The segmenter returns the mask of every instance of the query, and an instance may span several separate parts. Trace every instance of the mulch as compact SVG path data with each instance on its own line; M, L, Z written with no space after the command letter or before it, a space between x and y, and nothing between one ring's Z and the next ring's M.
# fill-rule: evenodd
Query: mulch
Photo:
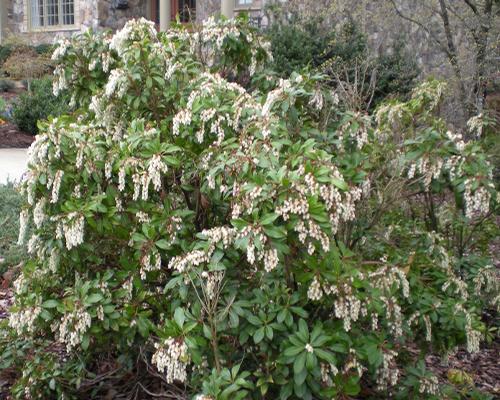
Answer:
M29 147L34 140L34 136L27 133L21 131L13 124L9 122L2 120L0 124L0 148L25 148ZM11 103L15 100L19 93L7 92L0 93L0 97L4 99L7 103Z
M28 148L35 139L35 136L20 131L16 126L9 122L5 122L0 125L0 148Z
M448 374L458 370L461 373L465 373L471 378L474 385L479 390L490 393L498 398L500 397L500 340L497 338L494 342L483 348L478 352L474 354L469 354L465 349L461 348L454 354L450 356L447 363L444 363L442 358L437 355L428 355L425 359L426 363L426 367L436 375L441 383L449 383L449 379Z

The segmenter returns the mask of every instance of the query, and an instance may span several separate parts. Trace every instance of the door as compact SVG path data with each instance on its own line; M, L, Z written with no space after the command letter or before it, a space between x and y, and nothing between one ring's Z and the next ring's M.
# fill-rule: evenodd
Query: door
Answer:
M170 20L175 22L178 14L180 23L188 23L196 20L196 0L170 0L171 4L170 11L171 11ZM150 18L159 28L160 18L160 0L150 0L149 7L150 5Z
M150 0L149 6L150 12L150 17L149 19L155 23L158 29L160 20L159 17L159 0Z
M196 0L171 0L172 20L176 20L178 14L180 23L188 23L196 20Z

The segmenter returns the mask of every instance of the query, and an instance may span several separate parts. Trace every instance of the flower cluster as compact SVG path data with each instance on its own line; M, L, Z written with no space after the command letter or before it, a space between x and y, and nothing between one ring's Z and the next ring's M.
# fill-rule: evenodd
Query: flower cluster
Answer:
M400 371L396 364L395 360L398 354L396 351L391 350L383 351L382 359L382 363L377 371L377 376L376 380L377 384L377 390L382 391L386 390L388 386L395 386L399 379Z
M9 319L9 327L15 329L19 336L25 332L28 333L33 333L36 327L35 322L42 310L38 305L34 307L27 307L19 311L11 312Z
M465 188L464 195L466 213L466 217L470 219L476 215L480 216L485 215L489 212L490 206L491 194L489 190L482 186L478 188L473 192L472 187L472 181L468 178L464 183Z
M419 386L419 393L421 394L425 394L434 396L439 394L440 393L439 388L439 384L438 380L436 376L433 376L429 377L423 377L420 379Z
M185 382L187 378L187 373L186 369L189 362L189 357L187 345L181 340L173 338L168 338L161 344L155 343L156 352L152 355L152 362L156 367L160 373L164 373L167 383L173 383L174 381Z
M60 322L60 323L53 325L53 331L57 330L58 340L62 343L66 344L67 351L69 352L80 344L81 344L84 335L91 326L91 316L83 307L76 307L73 311L64 315Z

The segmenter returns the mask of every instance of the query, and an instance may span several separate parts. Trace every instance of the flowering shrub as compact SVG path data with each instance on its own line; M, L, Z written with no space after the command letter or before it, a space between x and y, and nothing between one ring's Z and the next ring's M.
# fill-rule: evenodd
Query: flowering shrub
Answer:
M434 215L445 218L449 209L462 211L463 228L480 218L469 233L471 242L480 236L483 217L496 208L496 195L489 181L489 168L481 153L446 132L431 112L439 101L439 85L430 83L418 89L408 103L392 104L380 109L375 120L365 114L338 111L336 94L321 90L321 76L292 74L291 79L275 81L263 73L270 58L267 44L240 20L209 22L194 33L180 28L157 34L151 22L131 21L112 37L89 32L71 41L62 41L53 56L57 63L54 91L69 90L76 113L49 120L30 150L29 173L22 185L26 203L21 214L20 243L29 225L34 226L27 248L32 257L15 283L16 299L8 322L14 338L2 356L3 363L22 371L12 392L18 397L44 398L103 395L113 382L129 393L199 399L288 398L311 399L358 395L364 388L387 394L402 391L408 396L438 396L439 388L432 376L420 370L405 375L408 355L405 345L416 342L423 351L447 351L462 343L473 353L486 333L479 313L489 299L498 306L497 279L481 248L462 241L459 253L448 230L433 230L419 200L411 214L408 200L415 191L428 200L452 190L457 200L445 196Z

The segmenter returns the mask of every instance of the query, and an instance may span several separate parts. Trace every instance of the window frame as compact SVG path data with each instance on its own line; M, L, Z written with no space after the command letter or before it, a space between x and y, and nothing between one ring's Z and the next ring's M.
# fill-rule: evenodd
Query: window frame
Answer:
M235 10L242 9L248 9L253 7L255 2L255 0L234 0L234 4ZM243 2L240 2L241 1Z
M37 2L39 0L25 0L25 9L27 17L28 30L31 32L40 32L63 31L79 30L79 21L78 17L79 11L79 0L73 0L73 24L63 24L64 17L63 8L63 3L67 0L57 0L58 10L58 24L54 25L50 25L34 26L33 21L33 2ZM49 7L48 0L43 0L43 14L44 22L48 22L48 9Z

